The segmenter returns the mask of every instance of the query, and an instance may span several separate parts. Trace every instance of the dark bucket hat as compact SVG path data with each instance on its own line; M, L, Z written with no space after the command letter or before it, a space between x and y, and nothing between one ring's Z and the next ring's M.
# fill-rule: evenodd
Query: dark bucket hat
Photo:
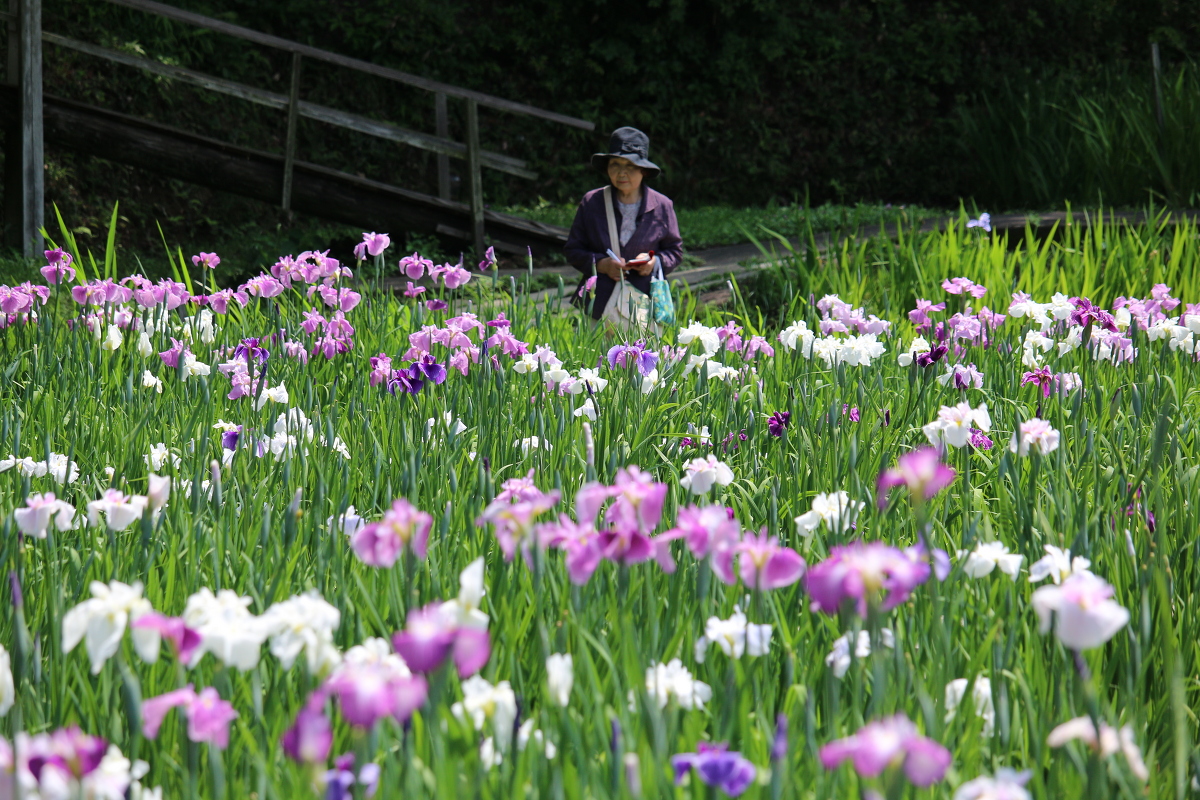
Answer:
M596 153L591 156L591 164L601 172L607 174L609 159L615 157L624 158L646 171L646 177L654 177L662 170L648 159L649 141L647 134L633 127L622 127L617 129L610 135L609 152Z

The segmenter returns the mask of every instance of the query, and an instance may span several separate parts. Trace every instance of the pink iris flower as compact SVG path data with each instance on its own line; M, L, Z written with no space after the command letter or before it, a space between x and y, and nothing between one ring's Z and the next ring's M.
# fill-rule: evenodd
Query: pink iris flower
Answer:
M956 278L944 280L941 287L948 293L956 295L968 294L975 298L980 298L986 293L987 289L985 286L979 285L964 277L958 277Z
M215 688L207 687L197 694L190 683L182 688L144 701L142 705L143 734L150 739L156 738L165 716L172 708L183 707L188 720L188 739L197 743L208 742L222 749L228 746L229 723L239 716L230 703L220 698Z
M713 505L700 508L693 505L680 510L676 517L676 528L667 533L680 532L688 548L696 559L706 558L711 552L727 543L735 544L739 537L740 527L738 523L723 506Z
M402 258L399 263L400 270L411 280L416 280L421 278L425 274L426 270L432 270L434 266L433 262L420 256L419 253L414 252L411 256Z
M444 271L441 276L444 283L447 289L455 289L464 285L470 281L472 276L468 271L460 265L456 265Z
M916 503L930 499L952 483L956 476L955 470L941 462L938 451L931 447L925 447L901 456L896 467L886 470L880 474L877 484L878 503L881 508L886 506L888 494L893 487L904 486Z
M351 545L358 557L365 563L371 566L387 568L393 566L402 551L407 547L419 558L426 559L428 540L433 520L431 514L419 510L404 498L394 500L391 508L385 514L382 520L364 526L351 537Z
M732 543L727 540L714 550L712 558L713 571L721 581L729 585L736 584L738 576L747 587L757 590L769 590L786 587L795 583L804 575L806 566L802 557L790 548L780 546L776 537L769 536L764 527L757 535L747 534L740 542ZM734 573L733 565L736 558L738 565L738 574Z
M199 632L187 626L182 618L170 617L154 611L143 614L131 623L132 627L153 630L170 642L177 659L180 663L189 664L194 652L200 645L202 640Z
M931 565L921 552L915 550L912 556L883 542L858 543L833 548L828 558L810 568L805 579L805 588L812 600L812 610L836 615L846 600L854 601L857 614L866 618L869 602L879 602L881 610L887 611L906 601L913 589L927 580L931 573Z
M917 787L927 787L941 780L952 762L951 753L939 743L920 735L914 723L902 713L866 724L851 736L831 742L820 749L819 757L825 769L835 769L842 761L851 760L856 772L865 777L878 777L887 767L900 766L910 782Z
M490 656L490 636L484 629L460 627L454 614L444 609L444 603L434 602L422 608L408 611L405 630L393 634L393 647L413 672L429 673L438 669L447 658L452 656L461 679L480 671Z
M39 270L49 284L56 285L65 281L75 280L76 270L70 266L73 260L71 255L60 248L44 251L48 264Z
M76 725L51 732L30 736L23 742L18 738L16 755L20 762L20 771L31 774L43 790L52 788L53 796L59 796L64 790L64 786L70 778L81 779L93 773L100 765L108 749L108 743L102 738L83 733ZM7 763L5 771L12 772L11 751L5 753ZM24 791L19 791L17 796L24 796ZM7 741L0 746L7 749Z
M192 257L192 263L196 266L208 269L214 269L220 264L221 260L217 254L202 252Z
M380 719L391 716L401 723L407 722L415 710L425 703L428 693L428 683L423 676L405 675L382 661L381 662L345 663L325 682L324 690L337 697L342 715L352 725L370 729ZM310 700L310 707L316 701Z
M558 522L539 525L537 531L539 541L542 547L561 549L565 554L565 563L570 581L576 585L585 585L604 558L600 542L600 536L591 522L577 523L565 514L561 514Z
M493 500L475 522L480 527L491 524L506 561L512 561L519 549L528 558L529 549L533 542L533 530L535 517L557 504L562 494L556 490L548 493L540 493L536 497L514 503Z
M261 274L250 279L244 284L239 287L239 291L243 291L250 295L263 298L272 298L281 295L285 289L285 285L271 275Z
M363 243L366 247L366 251L370 256L375 257L380 256L390 245L391 241L389 235L385 233L381 234L372 232L368 233L363 232Z

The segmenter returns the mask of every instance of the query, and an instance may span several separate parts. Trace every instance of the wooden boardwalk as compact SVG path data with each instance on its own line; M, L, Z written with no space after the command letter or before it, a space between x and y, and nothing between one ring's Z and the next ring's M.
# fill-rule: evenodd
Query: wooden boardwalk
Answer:
M378 230L423 232L471 243L479 253L489 241L502 251L523 252L527 246L541 253L563 246L566 230L485 209L481 173L485 167L530 179L537 177L524 160L481 148L479 107L541 119L584 130L595 130L591 122L403 72L227 23L150 0L112 0L108 2L292 54L289 92L285 95L67 37L41 29L41 0L10 0L11 12L0 11L0 21L8 26L9 63L0 90L0 124L5 135L5 196L22 202L6 202L5 236L28 257L40 251L44 201L44 141L187 181L280 205L284 209ZM282 155L236 146L166 125L43 94L43 45L68 50L283 112L287 137ZM303 118L436 153L439 193L437 197L303 161L297 151L297 126ZM302 96L302 72L306 61L310 70L334 66L432 92L436 132L429 133L306 101ZM449 138L448 101L465 103L466 131L463 143ZM466 202L450 199L450 159L465 160Z

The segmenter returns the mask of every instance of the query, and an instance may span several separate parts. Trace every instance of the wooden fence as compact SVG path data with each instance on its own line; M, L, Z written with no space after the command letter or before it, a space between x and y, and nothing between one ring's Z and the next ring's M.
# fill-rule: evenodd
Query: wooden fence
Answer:
M595 128L591 122L433 80L273 36L149 0L106 0L112 3L291 53L290 91L285 95L84 42L41 29L41 0L8 0L9 12L0 12L0 21L7 22L9 34L6 82L18 86L20 115L7 129L6 197L20 197L20 203L7 202L6 227L10 241L19 241L26 256L38 252L43 221L42 42L286 112L286 130L281 205L285 210L291 207L299 119L310 119L436 153L439 198L450 200L450 158L466 160L472 228L469 232L447 229L442 232L471 240L480 252L484 246L484 207L481 174L483 167L530 179L537 177L523 160L481 149L480 141L479 106L541 119L589 131ZM433 93L436 132L427 133L302 100L301 79L306 60L322 65L343 67ZM466 142L459 142L449 138L449 99L466 103Z

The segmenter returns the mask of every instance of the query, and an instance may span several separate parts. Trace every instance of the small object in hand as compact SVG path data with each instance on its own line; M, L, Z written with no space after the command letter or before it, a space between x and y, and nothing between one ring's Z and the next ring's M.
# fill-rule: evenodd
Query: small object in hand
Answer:
M652 261L655 255L654 250L648 251L647 258L643 259L630 261L626 263L626 267L637 267L642 266Z

